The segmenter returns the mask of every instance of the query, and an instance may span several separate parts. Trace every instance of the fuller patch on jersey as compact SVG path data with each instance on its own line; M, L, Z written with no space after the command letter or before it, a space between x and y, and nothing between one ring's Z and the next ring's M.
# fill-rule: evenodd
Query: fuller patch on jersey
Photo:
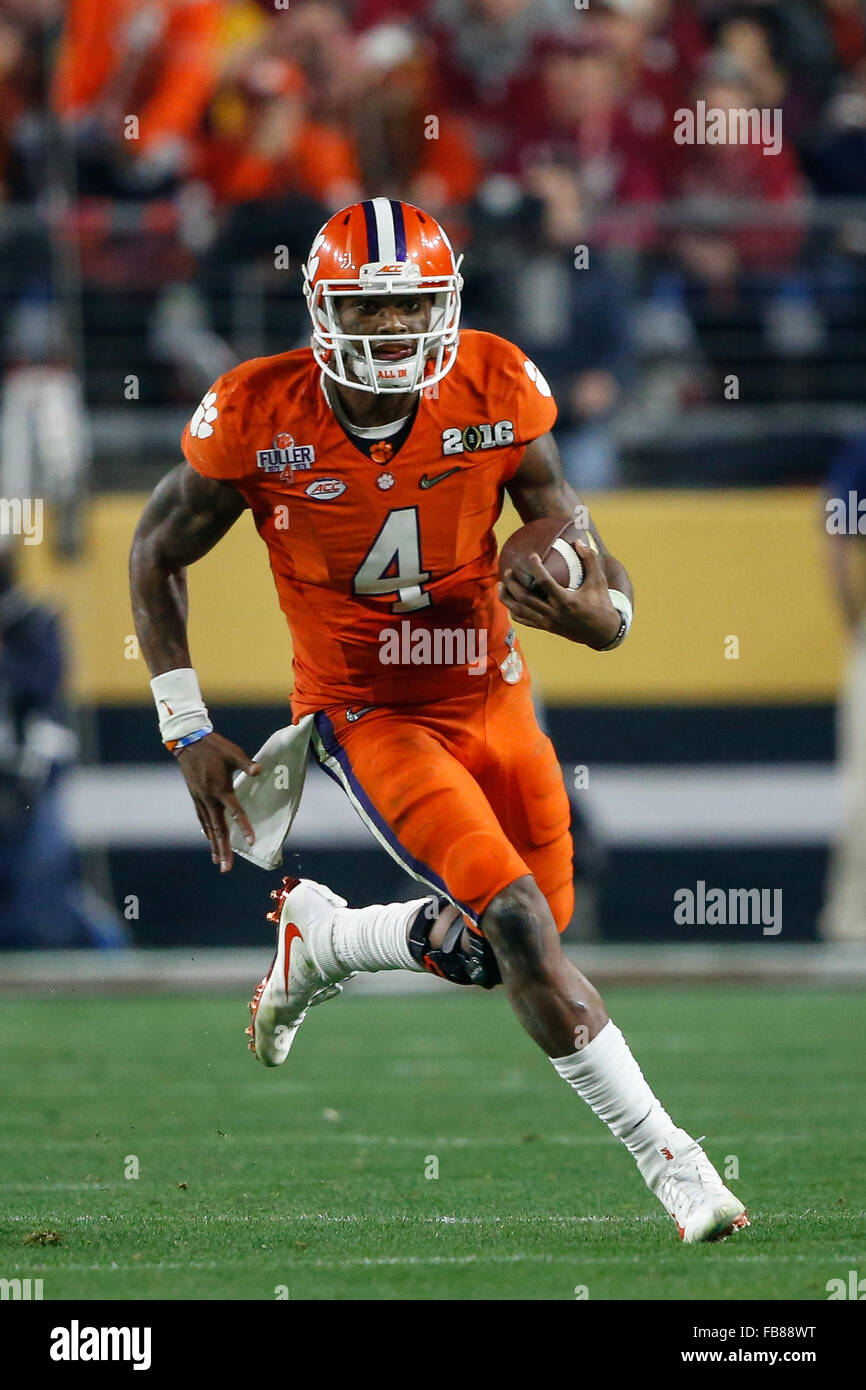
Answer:
M290 474L297 470L309 470L315 461L315 447L311 445L296 445L292 435L286 432L279 432L274 439L272 448L256 451L257 467L268 473L281 473L288 470Z

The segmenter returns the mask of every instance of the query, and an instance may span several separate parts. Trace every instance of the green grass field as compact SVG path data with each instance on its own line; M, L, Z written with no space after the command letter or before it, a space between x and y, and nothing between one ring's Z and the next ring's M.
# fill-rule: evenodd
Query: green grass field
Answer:
M2 1013L0 1276L43 1278L44 1299L273 1299L282 1285L291 1299L574 1299L576 1286L586 1286L590 1300L687 1299L825 1300L827 1279L866 1269L864 1078L866 1014L862 992L660 986L607 992L607 1001L656 1090L681 1125L702 1136L718 1167L735 1155L741 1176L732 1185L750 1206L753 1228L720 1245L686 1248L636 1173L628 1153L562 1083L515 1023L504 998L458 991L416 998L346 998L311 1011L287 1065L268 1072L246 1052L244 998L85 997L4 1001ZM60 1232L59 1244L32 1243L33 1232Z

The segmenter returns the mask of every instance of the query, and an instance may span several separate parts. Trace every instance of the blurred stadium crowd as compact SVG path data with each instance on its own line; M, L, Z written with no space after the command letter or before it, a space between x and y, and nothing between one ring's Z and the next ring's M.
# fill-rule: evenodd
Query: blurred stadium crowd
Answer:
M73 458L53 466L60 495L89 452L85 430L69 424L80 379L91 411L98 486L129 478L130 457L164 466L176 456L176 423L215 376L240 358L301 345L308 336L298 270L315 231L331 211L365 193L404 196L440 216L466 256L466 323L510 336L536 358L558 391L560 440L569 471L578 485L816 481L849 421L838 409L861 404L866 355L866 190L866 10L853 0L423 0L1 0L0 13L0 163L7 364L67 363L76 369L56 397L57 433L81 437ZM674 140L675 112L703 100L709 107L781 110L784 141L775 156L753 145L679 145ZM725 380L736 372L738 400L750 409L797 405L777 444L740 437L736 410L713 426L719 446L708 459L696 420L726 408ZM133 437L122 404L139 400Z
M299 270L316 231L333 210L364 195L399 196L439 217L466 258L464 323L517 341L551 379L561 409L556 436L576 488L829 484L842 497L866 479L866 2L858 0L0 0L0 499L44 498L51 510L50 546L68 559L81 553L92 492L144 490L180 458L179 437L193 406L215 377L241 359L306 345L309 333ZM53 615L16 585L7 531L0 534L0 944L117 943L126 929L114 910L80 892L77 865L58 810L57 777L75 749L63 736L62 651ZM846 906L846 936L862 936L866 664L866 582L851 580L838 542L834 577L854 642L842 752L854 805L832 895ZM741 758L829 759L829 706L809 726L744 709ZM782 145L677 143L677 111L758 109L781 121ZM87 719L117 717L120 751L151 744L149 709L132 728L123 710L77 712L82 757L95 764L101 753ZM565 710L555 733L562 758L586 758L586 723ZM661 714L662 738L648 713L643 758L686 758ZM698 712L695 764L721 728L734 726ZM154 894L176 872L169 852L150 857ZM626 922L644 888L620 873ZM808 890L816 895L821 867L795 850ZM41 910L35 884L60 883L51 916ZM606 723L598 741L602 761L618 748ZM120 877L143 861L132 843Z

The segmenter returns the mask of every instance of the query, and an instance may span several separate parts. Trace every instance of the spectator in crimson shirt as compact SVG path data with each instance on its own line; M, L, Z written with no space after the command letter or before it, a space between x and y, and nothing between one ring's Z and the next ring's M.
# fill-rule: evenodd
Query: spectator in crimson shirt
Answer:
M357 30L362 31L382 23L421 19L431 6L432 0L356 0L351 18L354 26Z
M733 60L748 73L755 103L760 108L781 109L786 139L798 146L814 127L824 99L808 81L802 80L787 67L772 27L765 16L736 11L719 25L716 37L716 52Z
M735 283L744 272L784 269L794 263L802 238L802 227L796 218L783 224L759 223L753 218L732 226L713 217L713 200L748 201L782 209L786 203L794 206L804 196L804 183L798 162L783 132L781 146L776 154L766 155L761 143L677 145L678 158L671 164L674 172L669 188L672 195L691 203L701 225L681 234L677 242L678 255L685 269L707 286L722 289ZM706 102L707 109L738 110L756 107L755 94L746 72L724 55L715 55L693 96Z
M855 68L866 59L866 16L861 0L824 0L825 22L830 32L838 59L845 69Z
M654 200L661 195L662 184L652 145L631 125L623 105L623 87L616 55L606 44L578 37L568 42L549 43L541 59L534 117L517 131L502 170L521 180L525 189L543 199L548 209L548 235L562 246L568 244L570 190L577 174L580 178L584 206L578 221L584 221L586 205L595 214L614 203Z
M685 104L708 48L707 34L692 5L680 0L598 0L586 14L580 33L597 36L617 56L623 108L634 133L655 146L654 159L665 159L674 112Z
M476 122L485 159L499 159L514 125L533 107L536 97L535 59L540 41L554 34L573 36L578 22L572 0L434 0L425 14L425 21L437 44L440 91L456 109Z

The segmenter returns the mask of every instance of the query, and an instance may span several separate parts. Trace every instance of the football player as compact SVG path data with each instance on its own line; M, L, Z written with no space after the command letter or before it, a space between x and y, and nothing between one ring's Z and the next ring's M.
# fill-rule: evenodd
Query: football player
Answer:
M442 228L424 212L403 202L376 197L337 212L315 237L303 276L312 325L312 347L243 363L213 384L183 434L184 462L159 483L139 523L130 560L136 628L151 673L162 738L178 760L219 869L231 868L228 816L252 839L253 831L233 791L232 774L258 770L244 752L211 727L186 638L185 568L212 549L247 507L265 544L294 647L293 721L311 714L313 752L382 846L428 890L416 901L352 909L325 885L289 878L275 894L276 955L252 1002L251 1049L268 1067L284 1063L309 1006L335 995L354 971L426 970L457 984L490 988L502 983L517 1017L563 1078L624 1143L687 1242L715 1240L749 1223L743 1205L727 1188L696 1140L676 1126L651 1089L598 993L562 951L559 936L573 913L573 887L568 798L553 746L537 727L514 620L603 652L616 648L628 634L632 613L629 576L590 526L596 549L576 544L586 577L579 590L562 589L533 555L531 589L509 571L499 583L494 528L506 488L524 523L540 518L572 519L581 503L563 479L552 434L556 408L546 379L515 345L483 332L460 330L460 265Z

